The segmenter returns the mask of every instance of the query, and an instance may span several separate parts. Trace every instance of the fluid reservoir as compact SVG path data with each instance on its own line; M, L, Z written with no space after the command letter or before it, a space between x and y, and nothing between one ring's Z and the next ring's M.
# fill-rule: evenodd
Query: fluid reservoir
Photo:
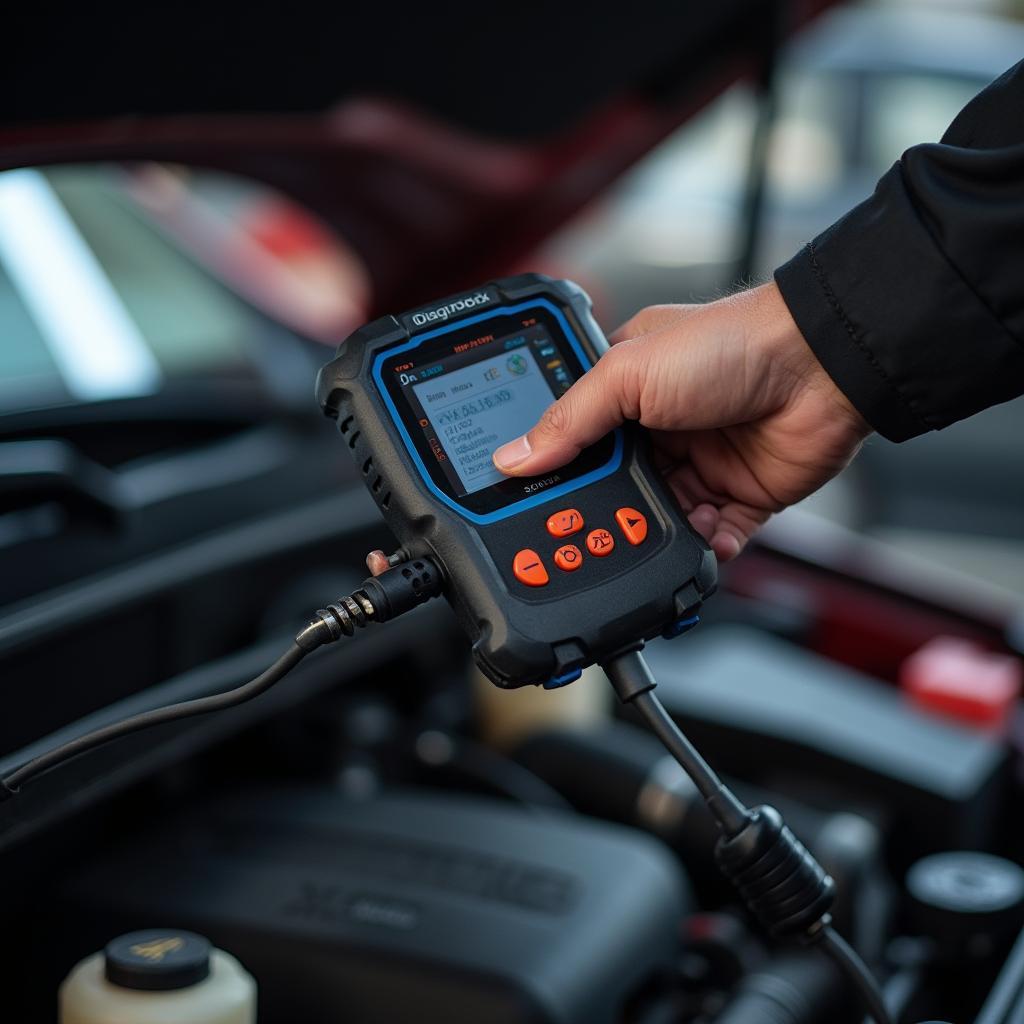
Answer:
M254 1024L256 1017L256 988L254 980L231 955L212 947L209 941L196 934L178 930L151 930L129 933L110 942L103 951L86 958L73 969L59 989L60 1024L184 1024Z

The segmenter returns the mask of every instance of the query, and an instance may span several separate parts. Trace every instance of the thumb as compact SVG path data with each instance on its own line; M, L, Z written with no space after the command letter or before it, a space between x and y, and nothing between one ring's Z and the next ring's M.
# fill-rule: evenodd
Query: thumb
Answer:
M568 463L584 448L596 442L625 420L638 418L641 370L635 349L629 341L618 344L609 351L560 398L547 409L535 427L526 434L507 443L494 452L493 461L498 469L507 475L522 476L543 473Z

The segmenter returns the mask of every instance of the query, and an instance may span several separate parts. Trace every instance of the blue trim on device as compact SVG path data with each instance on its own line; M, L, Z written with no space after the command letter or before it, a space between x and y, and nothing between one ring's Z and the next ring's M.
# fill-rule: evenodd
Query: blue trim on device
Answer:
M560 688L577 680L582 676L582 668L577 667L569 670L557 676L553 677L543 684L543 688L548 690Z
M512 314L540 306L553 313L563 330L584 371L590 369L592 365L561 310L542 297L512 306L502 306L415 336L408 341L379 353L374 362L372 373L373 379L417 469L428 488L438 499L469 520L480 525L488 525L577 490L612 474L621 466L623 452L623 438L620 430L616 430L613 454L604 465L579 477L490 513L478 514L466 508L437 487L423 461L383 380L382 367L385 360L417 347L427 340L492 318L501 314Z
M662 636L666 639L673 639L687 632L700 623L700 614L694 614L689 617L678 620L669 626L663 631Z

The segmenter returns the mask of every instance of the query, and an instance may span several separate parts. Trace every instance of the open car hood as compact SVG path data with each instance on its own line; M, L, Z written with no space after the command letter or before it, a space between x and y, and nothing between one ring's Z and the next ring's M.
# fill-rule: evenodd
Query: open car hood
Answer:
M439 14L427 7L404 12L379 4L265 10L250 8L239 18L207 11L201 23L180 14L155 23L149 10L101 26L85 8L48 18L44 11L19 11L0 78L8 112L0 125L0 168L70 162L157 160L238 173L276 187L316 211L361 254L374 284L374 311L406 307L507 270L691 114L739 77L762 75L777 42L827 5L826 0L784 6L776 0L726 0L670 4L643 0L624 9L570 3Z

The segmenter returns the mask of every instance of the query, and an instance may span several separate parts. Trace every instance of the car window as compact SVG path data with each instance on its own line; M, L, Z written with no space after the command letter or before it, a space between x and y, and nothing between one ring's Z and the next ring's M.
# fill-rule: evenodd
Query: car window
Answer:
M773 126L767 174L767 186L774 202L810 205L820 200L841 185L853 148L850 132L855 119L856 81L846 76L794 72L781 74L778 89L778 112Z
M168 385L196 376L263 379L270 387L289 370L280 345L311 338L333 344L365 318L369 292L366 274L353 253L293 204L266 189L240 179L158 165L102 166L13 170L0 175L0 414L70 403L103 401L157 394Z
M907 148L922 142L937 142L960 110L988 83L984 79L941 77L937 75L885 75L869 81L867 85L866 108L867 114L864 141L866 161L874 174L881 175Z

